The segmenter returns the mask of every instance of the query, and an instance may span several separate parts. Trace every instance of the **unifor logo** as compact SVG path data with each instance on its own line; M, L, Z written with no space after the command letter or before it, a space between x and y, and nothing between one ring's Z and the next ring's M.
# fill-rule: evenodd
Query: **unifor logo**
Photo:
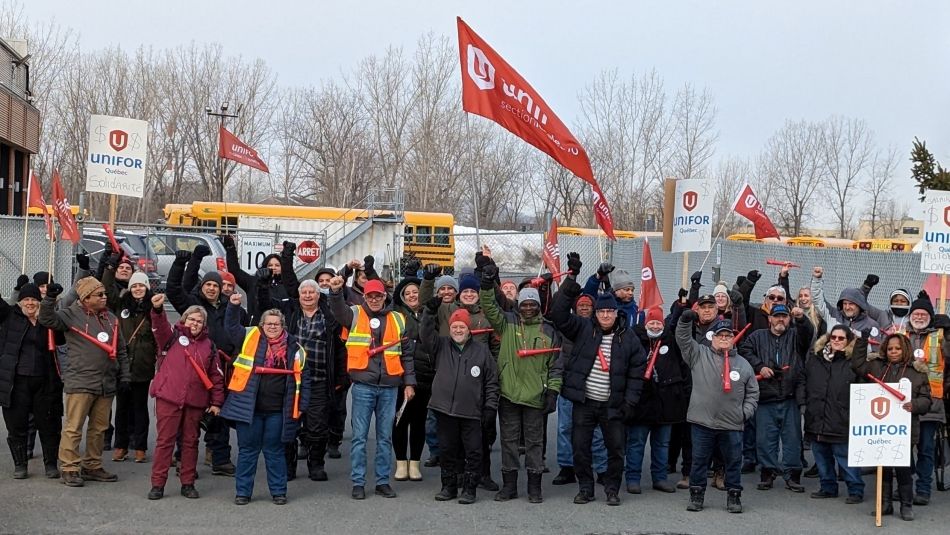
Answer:
M874 418L880 420L884 418L888 415L890 408L890 400L885 397L879 397L872 399L870 404L871 414Z
M745 207L750 209L755 207L758 203L757 199L756 199L755 195L750 193L745 198L744 203Z
M944 208L944 214L943 212L944 221L946 225L950 226L950 206L948 206Z
M469 76L479 89L484 90L489 90L495 88L495 69L481 50L473 45L469 44L467 48L467 64Z
M691 211L697 207L698 203L698 193L694 191L688 191L683 194L682 204L687 211Z
M644 281L649 281L653 279L653 273L652 269L648 267L643 267L641 273L641 280Z
M127 132L120 130L112 130L109 134L109 143L112 148L116 151L121 151L127 147L128 143L128 136Z

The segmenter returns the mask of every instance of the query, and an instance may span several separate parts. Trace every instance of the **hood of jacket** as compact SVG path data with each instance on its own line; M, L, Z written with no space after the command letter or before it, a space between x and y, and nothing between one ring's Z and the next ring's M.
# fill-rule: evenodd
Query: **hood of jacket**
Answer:
M858 317L866 313L869 308L867 301L863 293L857 288L845 288L841 293L837 305L838 310L841 311L844 299L845 300L852 302L858 305L861 310Z
M420 279L413 277L406 277L398 283L394 290L392 301L394 305L408 309L411 308L403 302L402 293L406 287L411 284L414 284L418 287L422 285ZM422 303L419 304L421 308Z

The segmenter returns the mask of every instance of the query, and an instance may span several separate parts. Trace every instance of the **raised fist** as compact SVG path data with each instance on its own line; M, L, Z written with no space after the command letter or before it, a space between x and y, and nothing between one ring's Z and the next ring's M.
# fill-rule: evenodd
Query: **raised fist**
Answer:
M582 262L579 254L575 252L572 252L567 255L568 263L567 261L568 269L572 276L576 277L580 275L580 273L582 266Z
M225 234L220 238L223 244L226 249L236 249L235 241L233 235L229 234Z
M761 273L757 270L752 270L747 273L747 280L754 284L761 278Z
M597 270L597 275L600 280L606 280L609 274L615 270L615 266L608 262L604 262L600 264Z
M212 254L210 247L205 244L198 244L194 249L193 253L193 257L200 259Z
M229 297L229 301L231 304L240 306L242 302L242 297L240 293L236 291Z
M817 279L821 279L823 275L823 268L820 266L816 266L813 268L813 272L812 274L813 278Z
M439 297L433 297L427 301L425 305L429 312L433 314L437 313L438 310L443 300Z
M76 259L79 269L88 271L90 268L90 258L88 254L84 252L79 252L81 253L76 254Z
M421 267L421 263L417 258L413 258L404 262L402 269L402 275L405 277L416 277L418 272Z
M271 269L265 266L258 269L255 274L259 282L267 282L271 280L272 274Z
M329 284L331 290L336 292L343 288L345 282L344 278L338 275L330 279Z
M183 249L176 251L175 256L176 261L181 261L186 262L190 260L192 256L192 252L187 250Z
M688 291L684 288L680 288L677 295L679 300L685 300L688 295Z
M158 310L162 309L165 301L165 294L156 294L151 298L151 302L154 308Z
M281 251L281 257L292 257L295 255L296 245L294 242L288 241L283 241L283 247Z
M698 284L701 286L700 282L703 272L700 270L695 272L691 275L690 280L691 282L694 286Z
M878 276L873 274L868 274L863 284L869 288L872 288L879 283L880 280Z
M30 278L25 274L21 274L16 280L16 284L14 288L15 291L19 291L24 286L30 282Z
M698 319L698 315L695 311L691 310L685 310L680 317L680 321L684 323L695 323Z
M47 290L46 295L55 299L57 297L64 291L63 286L58 283L54 283L47 286Z
M430 263L424 267L423 278L426 280L435 280L442 272L442 266L434 263Z
M801 308L796 306L792 308L791 313L792 317L797 318L795 319L802 318L804 314L803 308L802 310Z

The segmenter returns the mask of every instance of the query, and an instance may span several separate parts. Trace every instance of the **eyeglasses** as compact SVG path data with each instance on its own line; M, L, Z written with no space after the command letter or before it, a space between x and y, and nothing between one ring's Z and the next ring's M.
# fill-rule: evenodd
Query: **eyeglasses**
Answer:
M785 297L784 296L776 295L768 295L767 298L772 301L777 301L782 302L780 301L785 301Z
M275 328L279 328L282 327L282 323L266 322L262 324L265 327Z
M847 337L845 336L830 335L828 340L835 341L843 341L847 340Z
M723 332L725 333L718 333L714 335L716 337L722 339L730 339L734 338L734 334L727 332Z
M379 301L384 299L385 295L384 294L372 293L373 294L364 295L364 298L369 301Z
M204 320L203 320L199 318L186 318L184 323L191 323L200 324L198 325L204 324Z

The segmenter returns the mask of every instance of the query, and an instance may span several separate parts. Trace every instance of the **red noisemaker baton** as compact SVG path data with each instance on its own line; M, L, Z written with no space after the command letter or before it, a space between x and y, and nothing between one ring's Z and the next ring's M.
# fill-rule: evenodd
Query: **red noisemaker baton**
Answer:
M530 285L536 288L545 283L546 281L544 277L536 277L531 280ZM551 279L558 279L571 273L569 271L559 272L551 275Z
M492 328L484 328L480 329L472 329L470 332L471 335L477 335L490 333L494 332Z
M723 377L723 392L727 393L731 392L732 386L731 388L730 372L729 356L729 352L727 349L724 354Z
M195 359L191 355L187 355L190 363L194 369L206 390L210 390L213 385L205 370L202 369Z
M644 375L644 379L649 380L652 378L653 373L655 364L661 344L657 343L656 347L654 349L651 353Z
M761 381L763 378L762 373L758 374L755 377L757 381ZM789 367L788 365L781 367L781 371L786 371L790 368Z
M524 349L518 350L518 357L526 357L540 355L550 353L558 352L562 349L559 347L551 347L553 348L530 349Z
M263 374L276 374L291 375L295 373L295 370L282 369L278 368L260 367L256 367L252 369L254 373Z
M899 401L905 401L906 397L903 393L899 392L870 373L868 373L865 375L883 388L892 395L899 399Z
M733 346L736 346L742 338L745 333L749 328L751 325L751 323L747 323L747 325L734 336L733 341Z
M794 263L785 261L781 261L772 259L765 260L767 265L783 266L784 267L786 266L790 268L800 268L800 266Z
M105 232L112 246L114 252L121 254L123 252L119 245L111 228L108 223L103 223L102 225Z
M100 341L96 338L84 332L73 326L70 329L98 347L104 351L106 351L110 359L115 360L116 358L116 341L118 325L116 322L113 332L112 344L108 345Z
M373 356L383 352L388 349L395 346L400 344L408 340L408 338L401 338L401 339L373 348L369 350L369 356Z

